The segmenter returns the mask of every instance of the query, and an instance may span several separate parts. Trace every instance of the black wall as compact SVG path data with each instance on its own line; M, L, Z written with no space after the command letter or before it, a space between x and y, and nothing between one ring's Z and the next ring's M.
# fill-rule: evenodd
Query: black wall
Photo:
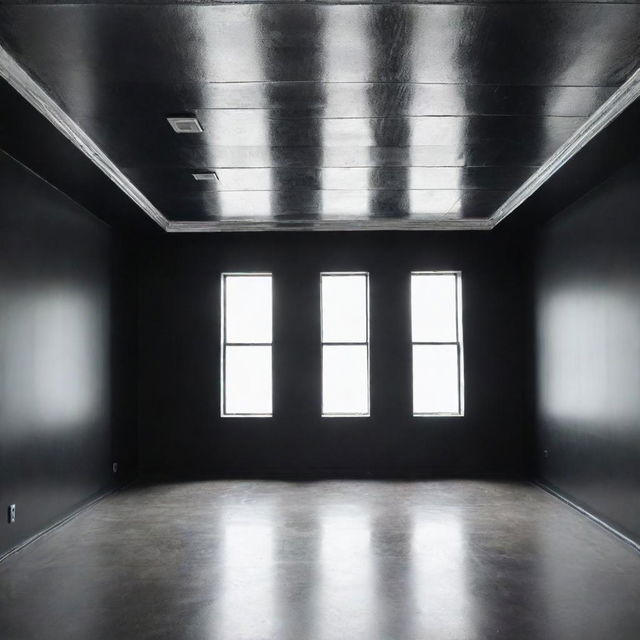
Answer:
M540 478L640 542L640 222L638 204L640 200L640 162L636 160L591 191L560 214L544 229L538 243L536 265L536 329L538 440L537 447Z
M135 387L135 323L127 324L132 301L127 290L128 250L115 238L109 227L5 154L0 151L0 509L0 554L47 527L136 469L134 397ZM10 502L17 505L17 522L8 525L6 511ZM115 479L112 473L112 461L118 461L121 469Z
M522 410L524 393L520 253L488 233L399 233L215 234L171 235L149 241L142 259L139 284L140 396L140 448L143 473L182 476L314 476L411 477L519 475L524 471L526 425ZM412 418L411 413L409 298L409 271L434 269L462 269L466 396L466 416L457 418ZM270 419L220 419L220 273L226 271L270 271L274 274L274 417ZM371 418L320 418L321 380L319 330L319 272L359 270L370 272L371 312Z

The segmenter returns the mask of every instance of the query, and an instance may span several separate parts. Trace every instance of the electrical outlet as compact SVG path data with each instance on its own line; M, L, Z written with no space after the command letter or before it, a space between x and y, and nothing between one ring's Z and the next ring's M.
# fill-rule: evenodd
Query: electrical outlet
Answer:
M11 504L8 508L8 523L10 524L15 523L16 517L16 508L15 504Z
M113 472L115 475L118 471L118 464L117 462L113 462L112 467Z
M548 449L544 449L543 453L544 457L544 458L548 458L549 457L549 453Z

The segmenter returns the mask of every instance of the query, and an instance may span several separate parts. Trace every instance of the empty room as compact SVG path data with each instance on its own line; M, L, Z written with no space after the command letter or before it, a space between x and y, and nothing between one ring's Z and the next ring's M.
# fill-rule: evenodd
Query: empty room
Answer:
M640 628L640 2L476 0L16 0L0 3L0 638L4 640L639 640Z

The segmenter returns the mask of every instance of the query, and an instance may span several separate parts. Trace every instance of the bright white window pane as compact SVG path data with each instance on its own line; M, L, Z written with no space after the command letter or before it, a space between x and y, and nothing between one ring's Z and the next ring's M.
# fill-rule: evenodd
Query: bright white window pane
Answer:
M272 276L225 276L225 306L226 316L225 320L226 338L227 343L242 342L240 343L272 342Z
M459 412L458 350L456 345L413 345L413 394L414 414L423 414L446 413L455 414Z
M368 345L323 345L323 415L367 415L369 411L368 368Z
M272 346L227 346L225 352L225 404L224 411L225 415L242 414L265 415L271 415L272 411Z
M367 275L322 275L322 342L367 342Z
M453 342L457 341L456 298L456 276L452 274L411 274L411 300L412 334L413 342Z

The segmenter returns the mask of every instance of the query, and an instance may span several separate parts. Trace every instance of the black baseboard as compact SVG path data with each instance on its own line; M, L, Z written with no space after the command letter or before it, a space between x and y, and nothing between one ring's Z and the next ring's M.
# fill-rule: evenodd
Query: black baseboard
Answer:
M626 544L632 547L636 552L640 553L640 542L634 540L611 524L597 516L565 495L554 487L548 485L540 480L532 480L531 483L558 499L584 516L619 539Z
M114 487L95 494L91 497L79 507L60 519L56 521L42 530L6 551L0 554L0 563L44 536L54 531L67 523L82 513L88 510L107 497L120 491L131 484L134 481L129 481Z
M135 481L131 481L99 493L74 511L0 555L0 562L15 554L39 539L64 525L82 513L90 509L105 498L122 490ZM626 544L633 548L636 552L640 553L640 543L634 540L615 527L584 508L556 489L539 480L531 480L532 484L561 501ZM142 479L142 484L148 484L154 481L150 478Z
M528 482L528 477L521 472L449 474L409 471L400 469L383 470L372 473L350 469L330 468L317 468L304 470L239 468L203 472L159 471L155 470L141 471L137 481L145 485L161 482L232 481L234 480L300 482L333 481L380 481L419 482L456 480L505 481Z

